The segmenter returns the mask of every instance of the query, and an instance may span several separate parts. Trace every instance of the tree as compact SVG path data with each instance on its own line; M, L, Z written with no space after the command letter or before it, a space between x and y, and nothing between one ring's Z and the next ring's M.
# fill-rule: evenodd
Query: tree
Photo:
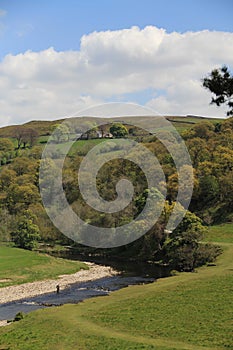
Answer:
M37 171L39 166L39 162L37 160L26 158L28 157L17 157L12 164L12 169L16 172L17 176L19 176L28 173L35 173L35 171Z
M228 205L228 209L231 211L232 210L233 200L233 171L229 172L225 175L225 174L219 179L219 183L221 190L221 194L220 194L223 201Z
M53 134L53 137L56 143L58 143L65 142L69 140L69 130L68 126L64 124L61 124L57 126Z
M13 134L17 141L17 149L19 149L23 144L23 148L26 148L27 144L30 147L32 147L36 140L38 136L38 134L36 130L31 128L27 128L23 126L17 126L14 131Z
M203 86L205 88L215 95L215 97L212 97L211 104L215 104L218 106L225 104L229 107L229 111L227 113L228 116L233 115L233 77L228 67L224 65L224 66L218 69L214 69L209 75L202 80Z
M110 132L114 137L119 138L124 137L128 134L128 130L127 129L123 124L119 123L114 123L110 128Z
M201 260L199 249L200 244L199 242L205 232L205 228L202 224L201 219L197 217L194 213L187 211L186 215L182 221L178 226L168 237L164 245L163 249L165 254L165 258L171 267L178 270L185 271L192 271L197 265L196 256L198 253L199 261ZM204 248L203 254L207 255Z
M186 144L190 154L192 161L194 167L197 168L198 164L206 159L209 160L210 155L208 150L206 141L203 139L199 137L195 137L187 140Z
M17 213L26 209L27 209L30 204L36 203L38 202L40 198L39 194L38 189L35 185L31 183L20 185L14 183L9 186L9 187L6 192L6 204L8 209L11 214Z
M31 250L36 247L37 243L37 242L40 238L39 230L38 226L34 224L34 217L31 212L28 210L23 213L23 215L18 218L17 227L15 231L11 234L14 242L17 247L25 249Z
M88 130L82 134L82 136L85 140L85 138L88 140L92 138L96 138L98 137L97 130L97 126L95 122L93 121L86 121L85 126L86 128L87 126ZM103 131L102 134L103 136Z
M7 168L5 168L1 171L0 176L0 189L3 190L7 190L11 184L15 182L16 181L16 177L17 175L15 171L11 169Z
M11 221L11 217L7 209L3 207L1 208L0 206L0 219L1 223L0 230L0 241L10 241L10 231L12 223Z
M0 151L3 152L10 152L14 150L14 145L12 141L10 139L6 138L0 138Z
M17 141L17 149L19 149L21 147L22 143L22 127L18 126L20 127L16 127L13 132L13 137L15 137Z
M35 144L35 142L38 136L38 132L35 130L31 128L25 128L21 131L23 131L22 140L23 144L23 148L26 148L27 144L30 148Z

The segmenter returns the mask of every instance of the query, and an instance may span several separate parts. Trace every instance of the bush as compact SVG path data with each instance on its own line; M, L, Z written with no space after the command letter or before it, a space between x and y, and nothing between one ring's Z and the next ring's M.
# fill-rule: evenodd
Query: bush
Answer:
M197 248L194 255L195 263L195 267L197 267L203 265L207 263L211 263L222 253L222 249L218 246L217 246L210 244L202 244L200 243Z
M13 321L14 322L19 321L24 318L24 313L22 312L18 312L15 317Z

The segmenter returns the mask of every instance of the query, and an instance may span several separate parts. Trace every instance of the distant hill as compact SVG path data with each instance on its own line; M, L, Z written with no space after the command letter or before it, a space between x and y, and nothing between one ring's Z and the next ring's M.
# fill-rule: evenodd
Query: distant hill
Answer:
M28 122L24 124L18 125L13 125L7 126L0 128L0 137L13 137L14 135L15 129L19 127L25 127L34 129L38 132L39 136L50 135L53 130L55 126L55 125L60 124L63 120L62 118L61 120L47 121L36 121L38 120Z
M65 119L61 119L57 120L50 121L40 120L36 120L28 122L24 124L18 125L13 125L7 126L0 128L0 137L13 137L16 128L22 126L34 129L38 132L39 136L43 136L50 135L56 125L62 123ZM207 117L187 115L188 116L165 116L165 118L174 124L177 129L182 129L191 127L192 125L203 121L203 120L208 121L214 123L220 122L224 119L216 118L207 118ZM113 120L121 122L122 117L120 119L116 118ZM103 122L107 123L108 119L107 118L103 118ZM95 118L88 117L90 120ZM144 117L145 119L152 117Z

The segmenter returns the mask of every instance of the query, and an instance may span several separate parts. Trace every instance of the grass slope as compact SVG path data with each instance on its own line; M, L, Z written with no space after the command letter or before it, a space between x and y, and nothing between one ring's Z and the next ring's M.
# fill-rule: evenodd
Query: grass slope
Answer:
M205 236L205 241L212 242L216 242L233 243L233 223L224 223L226 224L215 225L211 226Z
M194 117L186 116L165 116L165 118L169 120L173 123L175 127L179 126L188 128L192 126L193 124L198 123L204 121L209 121L213 123L220 122L222 121L222 119L193 116ZM62 123L65 119L60 119L52 121L38 120L34 120L27 123L23 124L25 127L34 129L38 131L39 136L48 135L53 131L56 125ZM15 130L19 125L9 125L11 126L0 127L0 137L13 137ZM94 121L96 119L92 117L84 118L80 118L80 124L84 120ZM103 125L110 120L109 118L103 118ZM143 117L145 122L149 122L151 117ZM117 123L117 121L125 118L112 118L111 121L115 120Z
M233 289L233 243L221 243L224 252L217 260L216 266L203 267L199 269L197 273L182 273L172 277L161 279L152 284L129 287L113 293L109 296L91 299L77 305L67 305L57 308L46 309L34 312L28 315L20 322L0 330L0 349L20 350L49 349L83 350L88 349L92 350L145 349L168 350L179 349L196 350L233 349L233 344L231 332L232 328L232 297L231 293Z
M0 246L0 287L9 285L18 284L51 278L54 278L62 274L70 273L74 273L81 269L89 269L84 263L56 258L42 254L37 253L16 248L9 247L5 246ZM6 282L1 282L1 280L6 280Z

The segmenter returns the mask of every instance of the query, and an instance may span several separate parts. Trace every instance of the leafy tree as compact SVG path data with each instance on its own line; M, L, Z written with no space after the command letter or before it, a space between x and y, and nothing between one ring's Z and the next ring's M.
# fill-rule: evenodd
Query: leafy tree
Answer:
M193 163L193 166L196 168L198 166L199 162L201 162L207 159L209 159L209 152L205 140L199 137L195 137L195 138L188 139L186 143L187 146Z
M23 215L18 218L17 223L17 227L15 231L10 235L12 235L12 239L16 246L20 248L31 250L36 247L37 243L37 242L40 238L39 230L38 226L34 224L34 217L30 211L25 211Z
M38 136L38 134L36 130L31 128L29 128L22 126L17 126L14 131L13 134L17 141L17 146L18 150L23 144L23 148L26 148L27 144L30 147L32 147L36 140Z
M56 143L65 142L69 140L69 130L68 126L64 124L61 124L57 126L53 134L54 139Z
M207 140L213 136L214 135L215 127L211 122L207 121L202 121L204 122L196 123L194 126L187 130L184 130L181 134L184 139L187 140L194 138L198 138Z
M22 138L23 148L26 148L27 144L30 148L35 144L35 142L38 137L38 133L35 129L29 128L24 128L22 131Z
M15 183L11 184L6 192L6 204L8 208L10 213L14 214L26 209L27 209L30 204L38 202L40 197L39 194L38 189L34 184L30 183L19 185Z
M22 143L22 139L23 135L22 131L22 127L18 126L20 127L16 127L13 132L13 137L15 137L17 141L17 149L19 149L21 147Z
M89 128L88 129L82 136L82 137L87 139L96 138L98 137L97 130L97 126L95 122L93 121L88 121L85 123L85 127ZM102 128L102 137L103 135L103 130Z
M201 137L199 138L204 139L208 140L212 135L213 137L215 127L211 122L207 121L203 121L203 122L195 124L192 128L191 130L194 132L194 137Z
M0 241L10 241L10 235L11 221L11 217L9 214L8 210L4 208L0 208L0 219L1 223L0 230Z
M123 124L119 123L114 123L110 128L110 132L114 137L119 138L124 137L128 134L128 130L127 129Z
M191 271L201 263L199 262L205 263L212 260L217 254L217 250L213 250L212 253L208 251L208 246L200 248L201 244L199 242L202 238L206 230L202 223L201 219L197 217L194 213L187 211L186 215L182 221L174 231L170 233L163 247L165 258L171 267L178 270L185 271Z
M32 158L39 160L41 159L42 151L42 149L43 151L42 146L37 145L33 147L30 151L29 157Z
M233 170L233 150L228 148L229 147L218 146L214 152L213 155L213 160L216 164L215 169L216 167L216 174L218 174L220 176L225 173Z
M7 190L10 185L15 182L17 173L13 170L8 168L5 168L1 171L0 176L0 188L3 190Z
M26 157L18 157L13 161L12 165L12 169L17 173L17 176L24 175L22 174L29 173L33 173L38 170L39 162L33 159L30 159Z
M229 111L227 113L228 116L233 115L233 77L228 67L224 65L224 66L218 69L214 69L209 75L202 80L203 86L205 88L215 95L215 97L212 97L211 104L215 104L218 106L225 104L229 107Z
M10 139L6 138L0 138L0 152L9 152L14 150L14 145L12 141Z
M228 209L231 211L232 211L233 201L233 172L231 171L221 177L220 176L219 182L221 193L220 193L222 201L223 201L228 205Z

